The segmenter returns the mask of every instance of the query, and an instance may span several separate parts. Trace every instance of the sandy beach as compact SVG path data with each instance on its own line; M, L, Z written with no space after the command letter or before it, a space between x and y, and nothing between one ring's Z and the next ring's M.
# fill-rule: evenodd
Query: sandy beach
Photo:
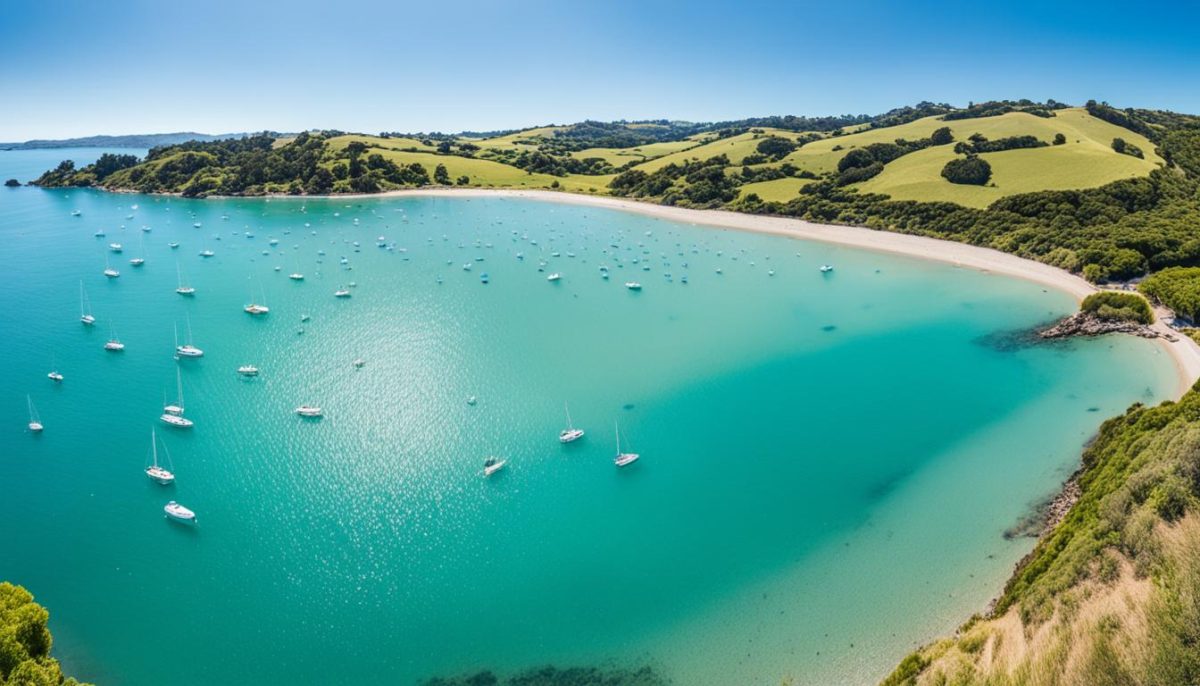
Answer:
M1078 301L1099 289L1080 277L1052 266L988 248L932 238L848 226L819 224L797 219L747 214L721 210L699 210L667 206L618 198L539 190L454 188L391 191L377 194L329 196L338 199L365 199L387 197L508 197L622 210L678 222L762 233L818 241L942 262L985 272L1024 279L1071 294ZM1172 357L1177 371L1178 385L1175 397L1181 397L1200 377L1200 346L1186 336L1172 330L1160 319L1153 327L1161 333L1172 334L1176 340L1156 339ZM271 196L301 199L309 196Z

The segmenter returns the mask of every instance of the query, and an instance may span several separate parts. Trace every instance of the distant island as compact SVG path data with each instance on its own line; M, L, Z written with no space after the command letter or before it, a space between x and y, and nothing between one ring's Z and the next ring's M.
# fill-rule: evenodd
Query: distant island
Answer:
M215 135L192 132L177 132L175 133L119 135L101 135L64 139L36 139L18 143L0 143L0 150L17 150L48 149L76 147L148 148L159 146L173 145L190 141L209 141L245 137L247 133L232 133Z

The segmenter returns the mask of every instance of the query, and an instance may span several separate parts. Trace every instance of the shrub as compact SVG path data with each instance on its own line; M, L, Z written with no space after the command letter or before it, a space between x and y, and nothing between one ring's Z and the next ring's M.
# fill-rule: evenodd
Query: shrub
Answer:
M933 145L943 145L948 144L954 141L954 136L949 127L942 127L935 130L930 136L930 140Z
M1092 313L1103 319L1114 319L1137 322L1143 324L1151 324L1154 320L1152 309L1146 299L1134 293L1110 291L1105 291L1088 295L1081 305L1081 311Z
M949 161L942 170L942 176L952 183L971 185L985 185L991 177L991 166L984 160L973 155L963 159L957 159Z
M1053 145L1062 145L1066 143L1066 139L1065 135L1061 133L1057 133L1054 137L1053 141Z

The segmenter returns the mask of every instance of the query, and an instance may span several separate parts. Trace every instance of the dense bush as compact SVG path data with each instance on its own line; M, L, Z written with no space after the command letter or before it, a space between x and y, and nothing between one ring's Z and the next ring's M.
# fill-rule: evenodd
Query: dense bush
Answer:
M1193 321L1200 319L1200 267L1171 267L1150 275L1139 284L1139 289L1142 293L1172 310L1178 315Z
M1103 291L1087 296L1081 304L1081 311L1091 313L1103 319L1116 319L1137 322L1143 324L1151 324L1154 320L1152 309L1146 299L1134 293L1111 291Z
M790 139L777 136L772 136L761 140L757 145L755 150L771 159L781 159L794 151L797 147L797 143Z
M53 641L48 626L48 612L34 601L33 596L24 588L5 582L0 582L0 684L10 684L14 686L70 686L78 683L74 679L64 677L59 662L50 656Z
M987 161L975 156L969 156L962 159L955 159L948 162L943 168L941 175L953 184L986 185L991 175L991 167Z
M960 142L955 145L955 152L959 154L976 154L996 152L1017 149L1044 147L1048 144L1031 135L1015 136L994 140L990 140L978 133L972 135L968 142Z

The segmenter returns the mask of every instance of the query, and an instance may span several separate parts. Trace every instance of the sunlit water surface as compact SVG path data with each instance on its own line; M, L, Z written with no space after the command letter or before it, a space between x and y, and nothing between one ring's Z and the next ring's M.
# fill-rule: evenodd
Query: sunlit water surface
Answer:
M1155 402L1173 391L1172 363L1150 342L1119 337L1031 347L1009 335L1070 311L1071 298L1028 283L932 263L808 242L682 225L621 212L513 199L203 200L22 188L0 190L0 335L7 345L0 383L0 577L24 584L51 610L57 652L74 675L105 684L396 683L489 669L505 675L537 665L651 666L679 684L865 683L879 678L912 647L954 627L993 597L1031 540L1006 541L1001 533L1062 482L1098 423L1136 401ZM66 155L86 163L100 151L0 152L0 176L31 178ZM143 476L153 427L166 445L178 484L162 488ZM190 432L157 422L165 398L175 398L175 367L181 368ZM198 528L165 522L161 507L172 498L198 511ZM640 462L622 471L613 466L616 422ZM586 438L566 447L557 442L566 402ZM174 361L174 327L187 339L188 323L202 359ZM81 279L99 322L89 329L78 322ZM28 392L47 427L39 437L26 432ZM487 455L506 457L510 467L487 481L479 472ZM291 412L300 403L320 404L326 417L307 422ZM120 355L101 349L111 330L128 346ZM198 292L191 300L176 294L177 270ZM262 319L241 311L253 299L271 307ZM234 371L248 362L262 374L248 381ZM45 378L52 365L67 377L60 386ZM104 278L106 255L121 277ZM349 300L332 296L355 281Z

